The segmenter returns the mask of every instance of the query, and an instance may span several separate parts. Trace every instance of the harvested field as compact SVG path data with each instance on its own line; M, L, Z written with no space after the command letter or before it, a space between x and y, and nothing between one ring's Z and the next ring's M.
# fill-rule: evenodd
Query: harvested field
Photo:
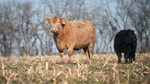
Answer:
M145 53L147 54L137 54L136 58L136 62L129 64L123 64L125 63L119 64L117 62L117 58L115 54L95 54L93 58L92 65L87 64L86 56L84 55L73 55L71 62L72 63L61 63L62 59L58 56L40 56L28 57L30 56L24 57L11 57L7 58L3 57L0 57L0 84L6 84L4 83L11 84L89 84L93 83L96 84L150 84L150 53ZM68 60L67 56L64 56L64 61ZM122 62L124 62L124 60L122 57Z

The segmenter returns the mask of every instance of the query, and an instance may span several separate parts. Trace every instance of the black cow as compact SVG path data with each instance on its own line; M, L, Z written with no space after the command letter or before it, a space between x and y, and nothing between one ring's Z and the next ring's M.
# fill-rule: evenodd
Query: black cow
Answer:
M127 30L122 30L116 34L114 41L114 48L116 53L118 57L118 63L121 63L121 57L122 57L121 53L124 53L125 63L128 63L128 59L130 64L131 63L133 62L131 61L135 61L135 55L137 44L137 39L135 34L133 30L129 29Z

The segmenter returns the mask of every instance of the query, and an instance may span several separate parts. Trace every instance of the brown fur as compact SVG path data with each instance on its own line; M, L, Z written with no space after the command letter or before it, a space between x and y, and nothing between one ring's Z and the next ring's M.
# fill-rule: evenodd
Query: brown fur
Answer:
M63 50L66 49L67 49L67 51L69 58L70 58L73 52L73 50L83 49L85 53L86 53L89 58L89 62L91 65L91 58L93 54L93 50L96 38L95 29L95 27L92 22L88 21L89 20L84 20L70 21L66 19L58 17L59 16L55 16L49 19L48 18L45 20L45 24L46 23L51 25L51 29L54 34L54 39L58 50L60 54L60 56L62 56Z

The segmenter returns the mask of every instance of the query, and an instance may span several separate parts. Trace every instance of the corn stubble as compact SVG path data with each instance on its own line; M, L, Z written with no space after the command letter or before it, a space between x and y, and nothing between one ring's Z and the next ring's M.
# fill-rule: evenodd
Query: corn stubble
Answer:
M115 54L95 54L93 57L92 61L92 65L87 64L87 59L85 55L73 55L72 58L71 63L61 63L61 58L58 56L42 56L28 57L30 56L22 57L10 57L8 58L0 57L0 84L51 84L88 84L86 83L109 84L135 84L139 83L140 84L150 84L150 62L149 64L150 58L150 53L145 53L147 54L137 54L136 58L136 62L129 64L118 64L117 62L117 58ZM64 56L64 61L68 60L67 56Z

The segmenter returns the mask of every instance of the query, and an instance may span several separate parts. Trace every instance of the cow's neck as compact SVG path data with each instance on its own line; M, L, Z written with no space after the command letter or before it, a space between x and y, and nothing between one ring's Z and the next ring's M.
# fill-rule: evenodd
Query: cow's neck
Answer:
M70 32L71 28L69 24L67 24L62 28L60 29L58 35L57 34L57 39L63 39L68 37L69 35L70 37L71 31Z
M63 34L63 30L62 27L59 31L59 32L56 38L58 39L62 39L64 35Z

